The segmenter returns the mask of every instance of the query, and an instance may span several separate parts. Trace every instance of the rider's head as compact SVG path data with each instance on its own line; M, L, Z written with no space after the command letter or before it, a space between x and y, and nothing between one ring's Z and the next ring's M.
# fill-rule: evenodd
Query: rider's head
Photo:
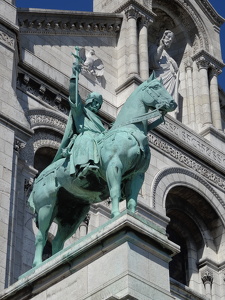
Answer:
M92 111L96 113L100 109L103 102L102 96L98 93L97 92L93 92L89 94L85 102L85 107Z

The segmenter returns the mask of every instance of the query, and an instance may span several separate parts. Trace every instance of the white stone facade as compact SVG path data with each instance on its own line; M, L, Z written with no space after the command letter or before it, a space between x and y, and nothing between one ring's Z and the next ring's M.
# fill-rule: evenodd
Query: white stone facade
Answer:
M80 95L84 100L89 92L96 91L102 94L104 101L100 115L106 127L110 126L124 102L131 93L149 74L148 59L149 49L156 44L165 28L171 30L175 33L175 40L168 52L178 64L180 73L178 113L167 117L166 122L153 131L148 136L152 155L149 169L146 173L145 181L140 193L137 214L151 220L159 226L166 229L170 239L181 247L181 254L174 257L170 267L171 278L170 283L171 296L175 299L207 299L217 300L225 298L225 231L225 133L225 93L218 86L217 78L224 65L221 55L219 35L220 27L224 21L211 6L207 0L177 0L173 1L161 0L126 0L120 1L94 0L94 12L69 12L37 9L17 10L14 1L0 0L0 183L0 290L15 282L19 276L31 268L34 251L34 234L36 230L32 215L26 203L33 180L37 173L50 162L59 146L63 135L69 111L68 96L69 81L73 59L74 45L89 51L94 48L96 58L100 58L104 66L104 72L102 76L86 73L80 75L79 84ZM110 216L110 200L92 207L89 218L81 226L78 232L67 242L67 246L109 220ZM57 229L56 224L50 229L49 242L53 239ZM121 202L121 211L125 208Z

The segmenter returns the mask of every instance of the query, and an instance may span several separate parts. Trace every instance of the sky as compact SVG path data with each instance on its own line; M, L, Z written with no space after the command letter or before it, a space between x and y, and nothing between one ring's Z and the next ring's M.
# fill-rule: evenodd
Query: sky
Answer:
M83 1L77 0L31 0L33 1L25 0L16 0L16 5L17 7L26 8L30 7L31 8L36 8L57 9L66 10L87 11L93 11L93 0L81 0ZM224 18L225 18L225 0L209 0L209 1L219 14ZM221 40L222 54L223 60L225 63L225 23L224 23L221 28ZM225 91L225 66L222 73L218 78L219 84L224 91Z

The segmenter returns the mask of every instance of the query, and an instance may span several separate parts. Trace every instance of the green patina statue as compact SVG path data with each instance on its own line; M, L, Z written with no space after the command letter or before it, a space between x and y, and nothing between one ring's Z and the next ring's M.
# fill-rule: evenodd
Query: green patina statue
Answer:
M85 104L82 104L78 91L78 78L82 63L79 57L79 49L76 48L76 61L73 66L73 74L70 81L70 100L71 110L62 143L53 161L39 176L35 181L28 203L36 214L36 223L39 229L36 238L36 248L33 266L39 265L42 261L42 253L46 242L48 230L54 220L58 225L57 233L52 243L53 255L62 249L66 240L73 235L86 216L92 203L98 203L110 197L112 204L111 214L113 218L119 214L119 201L126 199L127 207L131 212L135 212L137 203L137 197L144 180L144 175L149 165L150 159L150 151L147 138L147 132L163 122L165 113L175 109L177 105L159 80L155 79L154 74L134 91L126 101L111 129L107 131L95 113L101 108L102 98L99 93L91 93L88 97ZM149 125L148 120L154 117L159 118Z

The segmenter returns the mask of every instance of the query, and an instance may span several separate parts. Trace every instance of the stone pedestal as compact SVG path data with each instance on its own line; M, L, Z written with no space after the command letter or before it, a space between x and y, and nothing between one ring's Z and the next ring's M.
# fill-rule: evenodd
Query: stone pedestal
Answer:
M0 294L0 299L21 300L29 299L40 300L52 300L58 299L68 300L89 299L94 300L133 299L150 300L148 299L161 300L174 299L170 293L170 288L168 264L172 256L179 251L177 246L173 243L169 241L163 228L150 221L131 213L125 211L119 216L109 221L101 227L81 239L74 244L55 255L46 261L40 266L33 269L21 276L20 280Z

